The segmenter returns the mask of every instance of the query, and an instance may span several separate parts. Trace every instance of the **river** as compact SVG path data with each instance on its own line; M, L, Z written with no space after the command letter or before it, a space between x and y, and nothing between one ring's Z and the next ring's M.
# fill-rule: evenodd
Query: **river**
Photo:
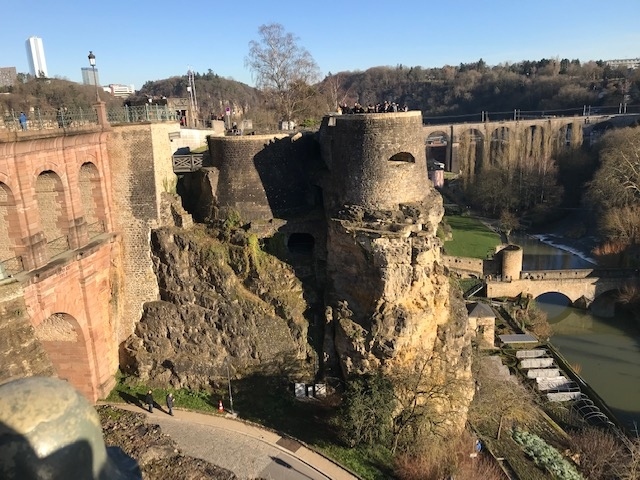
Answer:
M586 311L566 306L567 298L558 294L544 294L537 299L538 306L547 313L553 332L551 342L606 403L621 422L631 430L640 429L640 331L631 324L631 318L618 311L613 318L600 318ZM511 240L524 248L523 270L585 268L595 266L586 255L560 249L530 237L518 236Z

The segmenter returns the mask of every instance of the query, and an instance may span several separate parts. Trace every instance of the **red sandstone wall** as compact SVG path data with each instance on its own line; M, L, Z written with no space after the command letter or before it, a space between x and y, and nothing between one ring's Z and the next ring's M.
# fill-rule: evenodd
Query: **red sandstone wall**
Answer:
M114 237L107 237L97 246L73 252L68 263L48 266L35 272L30 282L24 289L24 297L28 314L47 353L53 361L58 376L66 379L92 401L107 395L115 383L113 375L118 366L118 346L114 339L113 324L110 317L111 286L110 281L112 250ZM40 327L50 316L61 313L70 316L70 325L77 329L77 343L72 341L61 341L59 337L52 339L38 334Z
M0 205L1 242L9 246L3 253L22 257L25 270L9 281L18 281L23 289L27 317L35 328L35 333L52 362L57 375L68 380L92 401L104 395L112 388L118 363L118 345L114 333L118 320L113 314L112 285L117 278L117 263L119 247L114 234L90 232L86 220L86 194L83 202L79 179L80 168L86 163L92 163L98 176L92 183L99 208L91 213L99 216L106 232L113 231L111 172L107 156L107 133L102 131L46 138L30 138L17 142L0 144L0 185L10 204ZM55 225L55 231L68 236L68 250L52 259L52 249L46 244L52 240L45 235L46 225ZM47 196L37 193L38 185L52 189ZM50 217L55 212L61 213L53 222Z

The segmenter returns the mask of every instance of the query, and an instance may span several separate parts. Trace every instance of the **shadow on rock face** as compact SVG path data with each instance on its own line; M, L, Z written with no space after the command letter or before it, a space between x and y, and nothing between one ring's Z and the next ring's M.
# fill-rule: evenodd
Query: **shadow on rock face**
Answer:
M112 450L108 454L104 444L99 418L93 406L66 382L55 378L31 377L10 382L0 386L0 478L22 480L56 479L61 478L77 480L105 480L109 479L124 480L140 479L141 475L137 463L120 451Z

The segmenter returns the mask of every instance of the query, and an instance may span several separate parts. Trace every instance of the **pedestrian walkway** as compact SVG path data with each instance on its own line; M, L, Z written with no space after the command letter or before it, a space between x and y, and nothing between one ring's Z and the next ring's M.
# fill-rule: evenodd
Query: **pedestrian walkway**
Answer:
M110 404L121 409L147 414L148 422L160 425L164 433L170 435L184 454L205 460L232 471L241 479L256 478L287 480L309 479L316 480L358 480L355 476L325 457L307 448L295 440L282 437L276 433L231 417L233 416L212 415L174 409L174 416L170 416L159 409L154 409L154 414L133 404Z

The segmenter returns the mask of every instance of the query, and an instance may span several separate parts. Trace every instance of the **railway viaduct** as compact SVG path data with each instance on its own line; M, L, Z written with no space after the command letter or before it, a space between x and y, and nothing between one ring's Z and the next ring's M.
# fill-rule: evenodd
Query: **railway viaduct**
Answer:
M640 119L639 114L559 117L466 123L431 125L424 125L423 130L426 141L427 159L442 162L447 171L472 174L483 165L488 166L497 153L506 148L513 148L520 152L521 156L531 156L537 154L541 156L550 156L554 153L567 147L578 147L586 141L593 142L602 131L609 128L628 125Z

